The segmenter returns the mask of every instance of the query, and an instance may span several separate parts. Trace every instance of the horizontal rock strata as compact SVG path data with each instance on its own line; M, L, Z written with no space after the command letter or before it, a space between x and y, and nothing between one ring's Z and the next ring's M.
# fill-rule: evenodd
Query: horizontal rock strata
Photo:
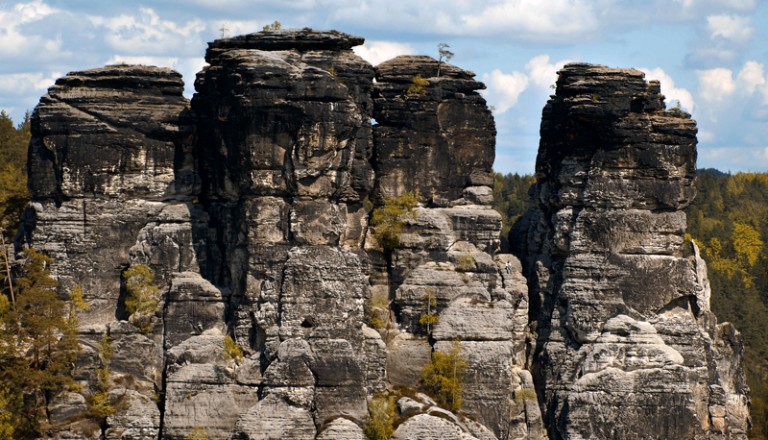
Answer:
M538 333L533 368L551 439L600 438L668 439L673 438L746 438L748 393L742 371L720 367L721 350L740 357L741 343L736 336L722 339L723 326L718 326L709 306L709 286L704 265L693 243L684 241L685 209L695 195L696 123L679 110L665 110L657 81L646 82L640 71L572 63L559 72L556 95L544 107L534 200L536 205L511 241L519 244L526 256L526 269L532 288L531 303Z
M392 439L744 438L747 427L747 392L740 365L742 347L736 330L711 315L705 265L694 247L684 241L684 208L694 196L695 123L680 111L665 111L658 83L646 83L640 72L574 64L561 71L557 93L545 108L537 169L536 206L514 230L523 260L499 251L501 216L492 208L495 123L472 72L426 57L398 57L374 68L350 50L364 39L334 31L270 30L211 42L190 103L182 95L181 75L168 69L122 65L71 73L52 86L33 113L29 168L32 201L25 212L15 246L34 246L52 256L62 295L79 285L92 308L79 314L81 351L73 372L81 388L58 394L47 406L52 435L69 439L364 439L373 402L386 398L398 415ZM423 391L422 370L437 354L457 351L466 365L462 409L451 412ZM417 193L418 203L395 220L396 241L383 240L384 223L370 222L394 198ZM148 310L132 311L128 297L135 284L130 272L148 267L154 273ZM99 417L93 413L94 398L106 395L115 412Z

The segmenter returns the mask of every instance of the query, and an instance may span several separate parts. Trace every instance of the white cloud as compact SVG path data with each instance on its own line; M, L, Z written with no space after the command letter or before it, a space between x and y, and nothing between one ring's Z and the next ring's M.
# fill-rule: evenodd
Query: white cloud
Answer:
M215 38L229 37L257 32L262 30L264 26L272 23L261 22L254 20L216 20L211 27L216 33Z
M191 46L195 47L202 46L200 35L205 29L204 23L198 19L191 20L181 25L169 20L161 19L153 9L141 7L137 15L121 15L109 18L94 16L90 17L92 23L107 29L106 41L111 48L119 52L133 54L149 54L154 55L172 52L181 52L186 47Z
M35 73L21 73L0 75L0 94L6 96L22 96L28 94L34 94L39 95L45 92L49 87L55 83L55 80L61 77L61 73L55 72L47 75L37 72Z
M555 63L550 63L550 56L545 54L534 57L525 65L529 78L533 84L543 88L548 88L556 82L557 78L557 72L562 69L564 65L571 61L567 60L562 60Z
M563 40L576 36L583 36L596 31L599 26L599 20L595 12L592 2L584 0L553 0L544 2L537 0L504 0L488 6L477 14L460 16L464 27L474 34L485 34L501 32L514 34L524 39L549 40Z
M384 61L386 61L400 55L412 54L416 52L414 48L408 44L386 41L366 41L363 45L354 47L353 51L359 56L375 66Z
M676 0L674 1L681 4L685 10L705 10L713 7L741 11L749 11L754 9L757 4L757 0Z
M714 168L724 171L760 171L764 172L768 165L768 148L763 146L750 147L738 146L711 147L700 145L697 163L697 166L703 168Z
M503 113L515 106L521 93L528 87L529 80L526 74L517 71L506 74L502 72L498 69L494 69L490 74L483 74L483 80L488 88L485 94L490 103L496 108L496 113L499 114Z
M768 104L768 87L766 87L767 82L763 65L755 61L747 61L737 77L739 84L744 88L747 93L752 94L758 89L762 89L765 94L766 92L766 101Z
M697 137L700 143L701 142L712 142L716 140L716 135L714 132L706 130L699 130Z
M764 65L756 61L746 61L734 80L732 69L721 67L697 72L699 83L699 93L702 98L713 103L719 103L733 96L738 97L746 113L757 119L765 119L768 114L768 78L766 74ZM711 106L713 112L719 111L717 107Z
M181 58L177 57L147 56L114 55L104 63L105 65L122 63L164 67L168 67L173 69L182 74L185 85L185 95L190 98L194 92L194 83L197 73L202 70L206 63L204 57L189 57Z
M12 56L16 55L37 56L48 54L55 54L61 50L61 38L47 39L20 29L24 25L39 21L58 12L58 10L49 6L40 0L35 0L28 3L18 3L8 10L0 9L0 39L2 43L0 47L0 56Z
M731 70L726 68L715 68L696 72L699 83L699 94L704 100L712 102L720 102L730 97L736 90L736 84Z
M751 25L751 19L748 17L733 15L714 15L707 17L707 28L710 34L710 38L714 39L720 37L738 43L743 43L751 39L754 33L754 29Z
M57 9L51 7L40 0L34 0L29 3L19 3L14 6L14 11L18 19L21 24L39 20L49 15L56 13Z
M675 87L675 83L671 76L666 73L662 68L658 67L653 69L639 69L646 74L647 79L660 81L662 94L666 97L667 106L673 106L672 102L675 101L679 102L680 106L688 112L693 112L695 106L693 97L690 91L684 88Z

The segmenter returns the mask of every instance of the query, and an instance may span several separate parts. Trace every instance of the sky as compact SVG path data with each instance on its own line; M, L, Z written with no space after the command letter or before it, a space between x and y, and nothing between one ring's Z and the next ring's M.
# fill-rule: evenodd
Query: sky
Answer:
M729 172L768 170L768 0L161 0L11 0L0 0L0 106L18 122L35 105L57 78L69 72L122 62L172 67L183 74L188 98L194 93L194 75L206 65L203 56L209 40L259 31L263 26L278 20L284 28L334 29L366 38L365 44L353 50L374 65L401 54L438 55L437 44L446 43L454 54L451 63L475 73L488 87L482 93L493 108L498 131L495 170L504 173L531 174L534 170L542 109L552 91L558 69L568 62L587 62L616 67L632 67L644 71L649 79L659 79L669 107L679 105L697 120L699 147L698 166Z

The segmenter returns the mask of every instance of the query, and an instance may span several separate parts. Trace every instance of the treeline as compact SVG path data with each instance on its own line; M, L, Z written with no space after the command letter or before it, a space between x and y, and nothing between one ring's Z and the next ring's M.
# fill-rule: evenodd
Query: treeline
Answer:
M708 274L712 289L711 305L720 322L731 321L741 333L745 344L745 367L752 400L751 411L753 426L749 439L768 439L768 330L768 250L765 245L765 240L768 236L768 173L740 173L732 175L709 169L698 171L697 187L699 194L688 210L688 234L695 240L708 264Z
M10 116L4 111L0 111L0 228L6 236L14 233L18 224L20 214L29 199L27 188L27 148L30 138L30 113L26 114L23 120L16 126Z
M509 252L508 234L511 228L521 217L527 209L529 205L529 198L528 191L535 181L534 176L530 175L508 174L494 173L494 185L493 189L494 203L494 209L500 213L502 217L501 246L503 252Z
M741 173L732 175L709 169L699 170L697 182L698 195L688 210L688 238L695 240L708 266L708 274L712 289L711 306L720 322L730 321L741 332L745 347L745 368L752 399L751 411L753 426L749 439L768 440L768 248L764 245L768 235L768 173ZM533 176L495 173L494 178L494 204L503 217L502 245L507 246L506 235L513 224L528 207L528 189L534 181Z

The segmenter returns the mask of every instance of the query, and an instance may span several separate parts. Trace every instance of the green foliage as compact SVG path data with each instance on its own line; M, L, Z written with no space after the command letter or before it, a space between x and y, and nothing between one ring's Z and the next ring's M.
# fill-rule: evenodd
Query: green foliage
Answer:
M200 426L196 426L187 434L186 439L189 440L206 440L210 438L205 428Z
M111 338L109 335L105 334L99 342L99 356L101 367L96 370L99 388L102 391L108 392L111 385L111 371L109 370L109 366L114 350Z
M447 353L436 351L432 353L432 361L421 370L421 378L424 389L434 394L439 404L455 412L461 409L463 387L466 377L466 372L468 365L466 360L461 354L461 346L459 340L454 340Z
M30 113L26 114L24 120L16 127L9 115L4 111L0 111L0 220L0 228L6 231L7 235L11 235L18 228L20 215L29 198L27 187L27 172L26 168L27 156L27 149L30 138Z
M70 293L71 313L73 313L76 311L90 311L90 305L84 298L84 294L81 285L76 285Z
M240 346L235 342L233 338L228 335L224 337L224 352L226 360L233 360L236 364L240 364L244 359L244 354Z
M283 27L279 21L275 21L269 25L265 25L262 29L262 31L274 31L279 30Z
M44 426L47 403L60 392L74 387L75 383L71 376L72 368L80 348L77 338L77 325L70 318L65 301L57 296L58 282L50 275L51 258L33 248L27 249L21 276L14 282L17 289L14 302L4 297L0 305L0 379L5 393L2 397L4 408L0 420L13 419L14 435L18 438L38 438Z
M426 87L430 85L429 81L423 78L419 75L415 75L412 80L412 83L406 91L407 96L408 95L425 96L427 93Z
M101 424L105 423L106 418L115 414L116 410L112 404L108 393L104 391L97 391L90 396L88 400L88 410L90 417L99 420Z
M394 424L396 415L395 410L395 402L394 397L381 394L376 396L369 402L368 409L368 415L364 422L364 433L369 440L388 440L394 432Z
M106 333L98 343L99 353L100 367L96 369L97 385L97 390L88 398L88 409L89 415L103 426L106 422L107 417L114 415L116 410L110 399L109 392L112 384L111 379L111 372L109 365L114 352L111 337Z
M390 250L396 248L400 243L400 237L406 220L415 218L415 214L413 210L421 200L420 194L416 191L411 191L397 197L388 198L384 200L383 205L373 210L370 223L374 230L373 236L381 247L386 250Z
M503 252L509 252L508 236L511 229L527 210L529 206L529 199L528 192L530 188L535 182L535 177L530 175L508 174L504 175L499 173L493 173L494 183L493 193L494 201L493 205L495 210L501 214L502 218L501 247Z
M152 318L157 308L158 304L159 295L157 286L153 285L155 274L153 270L148 266L143 264L138 264L130 267L123 272L123 280L126 291L125 306L128 313L130 322L137 326L143 334L148 334L152 329Z
M4 389L0 389L0 439L12 439L14 436L14 430L15 418L13 412L13 406L11 403L11 391Z
M328 68L328 72L334 77L337 77L337 73L335 67L332 66Z
M475 268L476 264L476 260L471 255L467 254L461 254L456 259L456 270L460 272L465 272L470 271Z
M423 308L424 312L420 315L419 324L423 326L427 334L431 334L431 327L435 325L439 322L439 316L437 310L437 296L433 288L427 288L422 298L424 302Z
M437 47L438 47L438 67L436 76L441 77L441 68L443 63L449 61L455 54L447 48L451 47L446 43L439 43Z
M522 388L514 391L514 401L518 404L523 404L527 401L533 401L537 400L537 395L534 389L525 388L525 389Z
M367 319L367 324L372 328L379 330L386 328L389 317L389 302L386 296L373 294L370 302L366 307L365 311Z
M698 196L687 210L689 235L701 250L701 254L706 261L712 290L711 305L720 322L731 321L741 333L745 344L744 356L747 379L751 392L753 429L750 433L750 439L768 439L768 346L768 334L765 330L765 324L768 320L768 250L763 242L768 235L768 173L753 173L725 174L712 170L699 170L697 180Z

